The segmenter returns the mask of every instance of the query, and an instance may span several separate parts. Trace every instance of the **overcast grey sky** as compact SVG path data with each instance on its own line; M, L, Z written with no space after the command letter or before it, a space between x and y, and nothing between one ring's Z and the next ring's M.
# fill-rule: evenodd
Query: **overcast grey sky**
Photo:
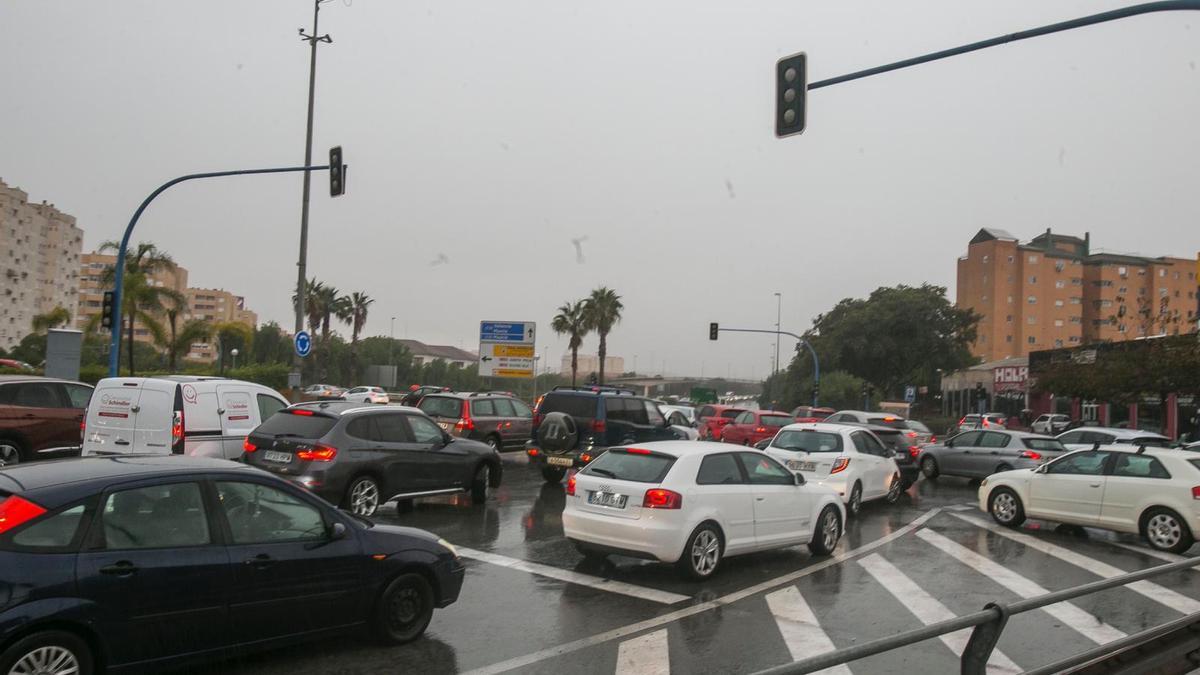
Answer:
M347 150L349 193L331 201L323 175L314 178L309 267L312 277L376 297L366 333L386 335L394 315L397 335L474 348L479 319L537 320L542 353L555 364L566 345L547 326L556 306L605 283L625 297L626 317L610 338L610 351L641 371L761 377L770 369L769 336L707 338L707 324L769 328L775 321L775 291L783 291L783 329L800 332L839 299L897 283L954 285L955 262L978 227L1001 227L1026 240L1046 228L1092 236L1095 247L1190 257L1200 248L1200 190L1195 189L1200 145L1200 13L1159 14L1042 38L813 92L806 134L782 141L773 138L773 61L805 49L814 80L962 43L1129 4L1104 0L707 2L695 0L640 2L337 0L323 6L321 29L335 40L319 50L315 158L337 143ZM85 251L119 234L146 193L171 176L198 171L301 163L309 56L295 29L312 24L309 0L104 1L6 0L0 3L0 178L75 215L86 232ZM290 327L302 179L291 175L216 180L175 187L146 212L136 238L152 240L190 270L192 283L241 293L260 317ZM571 240L585 235L581 265Z

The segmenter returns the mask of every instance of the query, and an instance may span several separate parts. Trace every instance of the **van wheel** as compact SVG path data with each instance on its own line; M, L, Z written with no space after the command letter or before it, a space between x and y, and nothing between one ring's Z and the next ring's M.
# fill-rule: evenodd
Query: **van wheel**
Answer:
M832 506L825 506L817 522L817 527L808 546L812 555L830 555L840 539L842 531L840 518L836 508Z
M543 467L541 471L544 481L548 483L560 483L566 472L565 468L551 467Z
M381 502L381 490L375 479L369 476L361 476L352 481L343 500L343 507L356 515L367 517L374 516Z
M708 579L716 572L722 562L723 550L723 543L720 532L713 523L701 523L688 538L681 555L676 565L681 575L690 580L701 581Z
M399 576L388 585L381 595L378 601L374 626L377 637L386 644L403 644L414 640L422 635L431 619L434 607L433 590L429 583L422 575L415 573L407 573Z
M94 671L93 655L85 641L73 633L55 630L48 630L30 635L16 642L0 655L0 673L34 673L52 675L91 675Z
M1182 553L1191 547L1194 542L1193 536L1186 522L1176 513L1169 509L1159 507L1149 510L1142 520L1142 535L1152 547L1158 550L1173 553Z
M488 464L484 463L477 468L471 487L471 495L473 504L477 505L481 505L486 502L490 477L490 468Z
M922 474L928 479L935 479L940 475L940 470L937 461L931 456L926 456L921 461L920 466Z
M20 463L23 455L21 447L17 441L8 439L0 439L0 466L12 466Z

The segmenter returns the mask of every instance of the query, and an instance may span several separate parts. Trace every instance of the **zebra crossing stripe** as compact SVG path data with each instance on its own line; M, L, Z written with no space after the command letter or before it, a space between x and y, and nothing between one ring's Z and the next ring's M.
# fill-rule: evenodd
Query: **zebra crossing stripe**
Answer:
M1139 546L1121 542L1109 542L1114 546L1155 558L1168 562L1182 562L1190 557L1163 551L1158 551L1154 549L1143 546ZM1192 571L1200 571L1200 568L1192 567Z
M1104 578L1110 578L1126 574L1124 570L1029 535L1017 532L978 518L955 513L951 515L996 534L1018 542L1027 547L1039 551ZM1189 597L1149 581L1143 580L1126 585L1127 588L1167 607L1186 615L1200 612L1200 602Z
M898 568L879 554L871 554L858 562L874 579L925 625L929 625L957 617L952 611L918 585ZM989 658L987 672L991 674L1014 674L1023 672L1023 669L998 650L994 650ZM957 656L961 657L969 641L970 629L966 629L940 636L941 641Z
M816 617L796 586L791 586L764 596L793 661L836 650L836 646L820 626ZM817 672L830 675L851 675L850 669L844 665L838 665Z
M928 529L921 529L915 535L1017 595L1026 598L1036 597L1050 592L1038 584L954 542L941 534ZM1125 637L1125 633L1101 621L1072 603L1063 601L1041 609L1097 644L1103 644Z
M615 675L670 675L668 631L664 628L620 643L618 650L617 661Z

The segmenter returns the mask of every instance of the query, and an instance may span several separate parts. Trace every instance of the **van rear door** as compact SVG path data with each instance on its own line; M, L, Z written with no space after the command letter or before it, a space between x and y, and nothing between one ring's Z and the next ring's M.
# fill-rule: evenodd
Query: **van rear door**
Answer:
M259 425L257 407L248 386L236 384L218 384L216 389L221 428L223 454L225 459L234 459L240 457L243 451L242 446L244 439Z
M142 391L140 378L108 378L100 381L90 402L82 451L82 455L125 453L132 453L136 426L136 416Z
M171 426L174 403L178 386L175 382L162 380L147 379L142 382L135 423L135 439L133 452L142 453L171 454L173 441Z

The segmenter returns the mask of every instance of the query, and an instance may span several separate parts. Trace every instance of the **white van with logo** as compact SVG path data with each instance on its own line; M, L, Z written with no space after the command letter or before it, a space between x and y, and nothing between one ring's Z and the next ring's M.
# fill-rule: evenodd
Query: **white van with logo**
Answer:
M83 434L82 455L147 454L181 454L232 459L241 458L244 438L265 419L290 404L278 393L267 387L249 382L202 376L108 377L99 382L88 407Z

